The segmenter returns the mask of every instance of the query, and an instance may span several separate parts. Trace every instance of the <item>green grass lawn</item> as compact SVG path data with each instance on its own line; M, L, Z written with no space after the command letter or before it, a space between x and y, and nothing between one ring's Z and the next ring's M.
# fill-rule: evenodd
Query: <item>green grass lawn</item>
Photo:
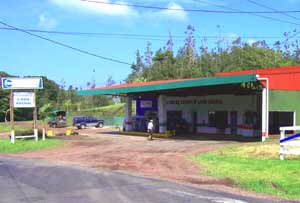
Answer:
M10 132L10 124L8 123L0 123L0 133L3 132ZM27 128L17 125L14 126L15 131L20 131L18 132L27 131L31 129L29 128Z
M188 158L202 165L202 173L221 178L229 178L238 186L245 189L257 192L277 195L281 197L296 199L300 199L300 161L299 157L289 157L288 160L282 161L279 160L279 144L274 142L247 144L239 145L228 147L224 149L209 153L191 156Z
M27 139L21 140L23 139L17 139L14 144L11 144L9 139L0 139L0 153L12 153L30 151L40 149L52 148L62 146L64 142L62 140L54 139L47 139L44 141L40 140L37 142L32 139Z

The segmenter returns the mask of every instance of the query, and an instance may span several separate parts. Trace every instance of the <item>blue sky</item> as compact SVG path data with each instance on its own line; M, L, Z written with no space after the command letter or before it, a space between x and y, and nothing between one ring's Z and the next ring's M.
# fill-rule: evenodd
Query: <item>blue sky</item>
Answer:
M98 36L77 36L36 33L40 35L93 53L131 63L135 61L135 53L138 48L144 54L147 42L150 41L154 52L166 44L168 31L175 35L184 35L186 28L189 24L195 27L195 36L217 36L221 35L225 37L249 36L241 39L245 42L251 43L255 40L251 36L277 36L282 38L266 40L270 43L283 39L283 32L295 30L299 26L270 20L246 14L231 14L201 13L181 11L155 10L105 4L99 4L77 0L12 0L10 1L3 1L0 5L1 14L0 21L4 22L19 28L55 31L89 32L135 34L162 35L167 37L156 39L140 39L124 37ZM86 83L94 78L98 86L103 86L110 75L118 83L123 81L130 72L130 66L116 63L87 55L47 42L18 31L0 30L0 70L19 76L34 75L44 75L60 84L64 80L69 85L86 87ZM107 0L100 0L104 2L122 2L135 4L173 8L217 10L227 10L203 3L196 2L192 0L147 0L133 1L125 0L121 1ZM246 0L204 0L207 2L242 10L263 11L269 10L253 4ZM300 0L255 0L260 3L276 9L285 10L297 10L300 6ZM300 13L292 13L299 19L295 19L279 14L267 14L272 17L300 24L300 17ZM175 50L184 44L184 38L175 38L174 43ZM209 45L213 46L215 40L211 40ZM200 39L197 39L197 46L200 46Z

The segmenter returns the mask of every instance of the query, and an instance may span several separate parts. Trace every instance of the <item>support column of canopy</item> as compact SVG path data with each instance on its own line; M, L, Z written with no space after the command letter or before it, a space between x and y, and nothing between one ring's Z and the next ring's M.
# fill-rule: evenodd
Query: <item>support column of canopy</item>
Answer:
M262 94L262 141L265 141L267 137L268 139L269 133L269 82L268 78L260 78L258 74L257 76L257 80L260 81L264 81L263 85Z
M164 95L160 95L158 99L158 112L159 128L159 133L163 133L166 132L167 128L167 119L166 102L166 96Z
M131 131L132 129L132 97L128 96L125 99L126 104L125 105L125 131Z
M262 93L262 141L265 141L267 136L267 89L265 88L263 88Z

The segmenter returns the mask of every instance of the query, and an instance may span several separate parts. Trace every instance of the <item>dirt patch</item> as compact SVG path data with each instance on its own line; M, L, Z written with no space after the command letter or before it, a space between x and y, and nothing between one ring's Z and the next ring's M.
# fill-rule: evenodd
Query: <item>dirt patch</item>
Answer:
M195 183L199 184L203 183L206 184L210 183L217 184L229 184L228 181L205 177L199 176L199 166L186 159L187 155L205 152L223 147L231 142L206 141L190 140L176 140L157 138L153 141L147 141L146 137L136 136L126 136L113 133L108 133L103 129L89 129L89 134L92 130L94 135L86 136L78 136L62 137L59 139L64 139L66 143L63 148L42 150L32 152L28 152L20 154L8 154L11 156L16 156L20 157L44 159L57 162L62 162L77 165L95 168L99 168L113 170L122 170L132 172L140 173L145 175L156 176ZM86 133L85 130L80 132Z

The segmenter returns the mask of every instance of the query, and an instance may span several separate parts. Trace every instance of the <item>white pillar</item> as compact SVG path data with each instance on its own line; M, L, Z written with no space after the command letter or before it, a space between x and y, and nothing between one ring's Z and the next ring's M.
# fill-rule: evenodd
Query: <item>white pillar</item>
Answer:
M128 96L125 99L126 104L125 107L125 131L131 131L132 129L132 97Z
M36 141L38 141L38 129L34 129L35 142Z
M45 128L43 128L42 131L42 139L44 142L45 138Z
M266 137L269 138L269 81L267 78L266 83Z
M268 111L267 106L267 89L265 88L263 88L262 93L262 141L265 141L266 140L267 130L267 109Z
M11 143L14 144L15 140L15 131L13 129L11 132L11 138L10 136L11 140Z
M164 95L159 95L158 100L158 112L159 128L159 133L164 133L167 129L167 119L166 102L166 96Z

